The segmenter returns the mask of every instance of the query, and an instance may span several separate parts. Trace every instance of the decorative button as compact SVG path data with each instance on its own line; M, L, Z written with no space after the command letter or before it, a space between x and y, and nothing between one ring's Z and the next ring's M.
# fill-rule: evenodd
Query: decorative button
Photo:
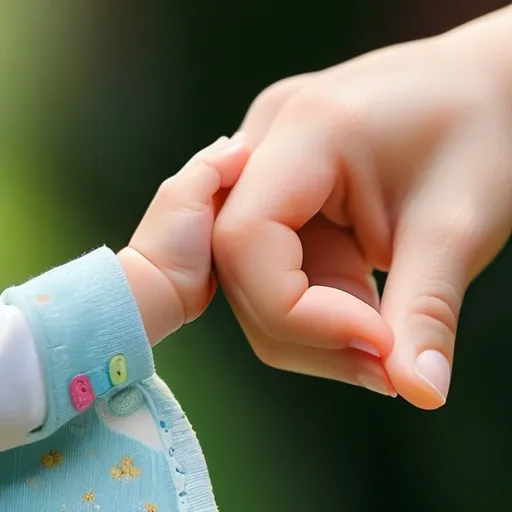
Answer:
M115 386L122 384L126 381L128 377L127 364L125 356L120 354L113 357L110 362L109 367L109 374L112 385Z
M77 411L82 412L89 408L95 401L96 397L89 379L86 375L77 375L72 380L69 387L71 399L73 405Z
M137 411L140 408L144 401L144 397L142 391L137 387L132 386L123 390L110 398L108 405L111 412L116 416L121 417L125 417L130 415Z

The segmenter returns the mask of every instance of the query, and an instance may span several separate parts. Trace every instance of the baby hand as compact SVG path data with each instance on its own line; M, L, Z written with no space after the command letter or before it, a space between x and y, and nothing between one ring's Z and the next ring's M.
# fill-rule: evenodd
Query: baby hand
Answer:
M150 341L153 345L185 324L194 320L203 313L215 292L216 286L211 267L211 241L218 194L234 185L249 156L249 152L242 134L237 134L230 139L223 137L194 156L179 173L163 182L127 247L117 255L124 269L137 302Z

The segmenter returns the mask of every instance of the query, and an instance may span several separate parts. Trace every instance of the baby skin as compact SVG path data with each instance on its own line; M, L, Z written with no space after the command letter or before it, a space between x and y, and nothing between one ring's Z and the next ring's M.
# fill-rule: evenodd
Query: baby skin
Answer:
M168 388L155 374L151 348L165 337L202 314L215 293L216 285L211 266L211 238L220 195L234 185L250 155L243 135L237 134L228 140L225 136L194 156L180 172L162 184L127 247L116 254L104 247L4 292L0 300L0 346L6 349L0 353L0 368L15 367L21 356L26 363L24 378L16 380L16 372L0 371L1 394L9 394L10 400L0 397L0 509L30 512L68 512L100 510L118 512L204 512L217 510L202 452L184 413ZM1 406L15 401L16 407Z

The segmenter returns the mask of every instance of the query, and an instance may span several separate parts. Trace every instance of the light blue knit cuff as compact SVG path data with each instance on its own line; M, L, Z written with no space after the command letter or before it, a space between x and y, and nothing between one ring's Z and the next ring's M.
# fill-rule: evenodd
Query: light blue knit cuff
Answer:
M92 404L95 398L108 395L154 374L154 363L152 353L137 306L126 278L115 254L109 248L103 247L80 258L45 273L20 286L7 289L2 295L6 304L14 305L20 309L30 325L37 344L44 373L47 402L47 415L44 425L36 431L29 434L27 442L33 442L48 436Z

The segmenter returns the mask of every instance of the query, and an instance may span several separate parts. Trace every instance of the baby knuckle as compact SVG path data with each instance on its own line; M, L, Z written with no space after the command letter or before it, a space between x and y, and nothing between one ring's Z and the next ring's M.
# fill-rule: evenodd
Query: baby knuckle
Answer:
M179 193L179 187L177 187L176 176L171 176L173 177L168 178L161 183L158 189L156 196L161 201L168 205L173 205L181 199L182 194Z

